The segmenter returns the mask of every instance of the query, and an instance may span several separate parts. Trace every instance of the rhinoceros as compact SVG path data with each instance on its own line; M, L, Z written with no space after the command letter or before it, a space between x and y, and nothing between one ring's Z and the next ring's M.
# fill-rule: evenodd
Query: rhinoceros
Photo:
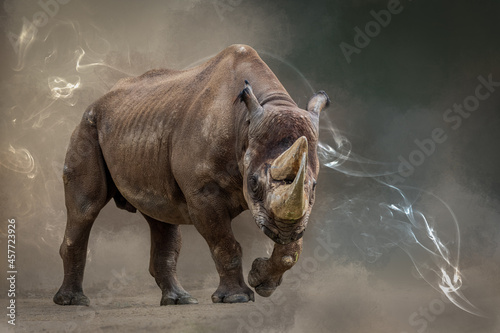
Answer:
M53 299L59 305L89 305L89 299L84 295L82 286L89 234L99 211L113 198L118 208L141 213L149 224L151 239L149 271L162 291L161 305L198 303L181 285L176 276L176 266L181 246L180 224L192 224L207 242L220 279L219 285L211 298L214 303L254 302L254 293L245 282L242 270L242 250L231 229L231 220L244 211L250 210L256 224L275 244L270 258L255 258L248 276L248 282L260 296L270 296L282 281L282 275L296 263L302 250L302 239L315 199L315 190L319 167L317 149L320 111L330 103L327 94L321 91L312 96L305 110L298 107L277 78L254 49L245 45L231 45L203 64L187 70L155 69L137 77L121 79L111 90L88 107L71 137L64 164L63 175L67 221L64 237L60 250L64 268L64 281Z

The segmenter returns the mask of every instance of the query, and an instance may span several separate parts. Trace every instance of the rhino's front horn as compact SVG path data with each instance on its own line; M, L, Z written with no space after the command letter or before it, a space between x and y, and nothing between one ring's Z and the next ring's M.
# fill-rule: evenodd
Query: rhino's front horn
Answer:
M269 205L271 210L276 217L284 221L289 221L292 223L304 216L307 209L307 200L304 189L304 183L307 164L307 159L308 145L306 137L302 136L287 150L276 159L271 166L271 177L275 180L286 180L293 182L289 184L281 184L271 192Z
M271 166L270 173L271 171L271 177L275 180L288 180L293 181L297 174L300 167L301 159L302 155L307 154L308 148L308 142L306 137L302 136L294 142L294 144L277 158L274 161Z

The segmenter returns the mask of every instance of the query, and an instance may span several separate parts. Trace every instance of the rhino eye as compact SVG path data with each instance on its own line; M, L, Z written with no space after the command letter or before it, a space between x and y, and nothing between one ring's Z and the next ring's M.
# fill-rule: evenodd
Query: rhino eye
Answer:
M317 183L315 179L313 182L312 191L314 191L316 187Z
M258 182L258 177L255 175L251 175L253 176L250 176L248 184L250 189L253 193L256 193L258 190L259 185Z

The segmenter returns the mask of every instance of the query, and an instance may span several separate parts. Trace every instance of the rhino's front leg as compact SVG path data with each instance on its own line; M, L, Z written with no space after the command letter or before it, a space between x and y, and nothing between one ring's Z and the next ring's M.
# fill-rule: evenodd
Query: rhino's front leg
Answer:
M250 286L254 287L256 291L260 296L269 297L281 283L284 272L292 268L297 261L302 251L302 238L298 240L285 245L275 243L273 252L270 258L258 258L254 260L251 271L249 272L248 281Z
M220 278L219 286L212 296L213 303L239 303L243 302L254 301L254 293L246 284L243 277L242 266L242 251L239 243L235 239L231 229L231 221L229 217L222 213L218 214L213 212L204 212L201 214L194 214L191 210L190 214L194 216L195 226L200 233L205 239L208 244Z

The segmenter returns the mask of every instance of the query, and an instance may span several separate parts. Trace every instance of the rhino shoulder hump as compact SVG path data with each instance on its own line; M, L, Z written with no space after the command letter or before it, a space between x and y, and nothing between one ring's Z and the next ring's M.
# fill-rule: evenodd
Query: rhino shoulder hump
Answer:
M224 53L240 58L241 57L252 57L258 54L257 53L252 47L244 44L234 44L226 48Z

